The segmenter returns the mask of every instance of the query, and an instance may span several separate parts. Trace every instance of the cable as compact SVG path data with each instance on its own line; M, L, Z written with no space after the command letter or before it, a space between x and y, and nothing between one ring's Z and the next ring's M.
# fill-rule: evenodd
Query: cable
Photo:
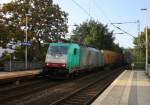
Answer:
M78 3L74 0L72 0L78 7L84 11L85 14L86 12L86 16L87 14L90 18L94 18L86 11L88 10L85 9Z
M118 29L124 33L129 35L135 38L136 37L131 34L127 32L121 28L113 24L112 23L111 21L104 11L98 4L96 1L97 0L93 0L95 1L95 5L96 3L97 5L100 9L102 13L107 19L109 21L109 25L110 24L114 27ZM85 10L87 9L85 9L78 3L74 0L71 0L81 9L91 18L94 18Z
M136 37L131 34L127 32L119 27L114 25L114 24L111 23L111 25L112 25L124 33L125 33L133 37L134 38Z
M95 3L100 10L102 14L106 17L109 22L108 24L109 24L118 29L124 33L125 33L135 38L135 36L127 32L121 28L113 24L112 23L111 21L104 11L98 4L96 1L97 0L93 0L95 1Z
M96 1L97 0L94 0L95 3L97 7L101 12L107 19L110 23L110 20L104 11L98 4Z

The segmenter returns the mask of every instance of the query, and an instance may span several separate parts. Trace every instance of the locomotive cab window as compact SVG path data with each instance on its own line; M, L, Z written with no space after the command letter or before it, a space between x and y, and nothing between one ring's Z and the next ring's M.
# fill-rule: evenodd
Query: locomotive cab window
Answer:
M59 55L57 54L66 55L68 52L68 47L66 46L53 46L49 47L48 53L51 55L55 55L56 54Z

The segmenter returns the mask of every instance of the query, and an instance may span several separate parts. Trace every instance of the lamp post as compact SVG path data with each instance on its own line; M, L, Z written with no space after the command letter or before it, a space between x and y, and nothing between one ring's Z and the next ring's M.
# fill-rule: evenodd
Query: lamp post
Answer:
M9 66L10 66L9 70L11 73L12 69L12 59L11 61L12 57L11 53L10 52L10 57Z
M26 28L25 32L26 34L25 41L27 44L28 38L28 16L31 16L31 14L25 14L26 18ZM25 67L27 70L28 66L28 51L27 46L26 44L25 51Z
M148 28L147 23L147 19L148 11L147 13L148 9L146 8L142 8L141 11L145 11L145 41L146 53L145 52L146 56L145 55L146 59L145 64L146 73L148 73L148 39L147 26Z

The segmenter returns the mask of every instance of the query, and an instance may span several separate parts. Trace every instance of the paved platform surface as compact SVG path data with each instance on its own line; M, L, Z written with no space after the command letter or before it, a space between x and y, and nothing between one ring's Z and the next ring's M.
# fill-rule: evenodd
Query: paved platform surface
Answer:
M41 72L40 68L39 70L34 70L20 71L6 72L0 72L0 80L10 79L13 78L22 77L35 75L39 74Z
M136 71L126 70L108 87L91 105L150 105L150 78L146 75L144 71Z

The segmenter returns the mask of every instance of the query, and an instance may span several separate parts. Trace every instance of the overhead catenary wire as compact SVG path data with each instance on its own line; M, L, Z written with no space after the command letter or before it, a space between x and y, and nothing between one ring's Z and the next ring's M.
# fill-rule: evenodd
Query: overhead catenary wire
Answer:
M110 24L118 29L124 33L129 35L133 37L134 39L135 37L135 36L127 32L121 28L111 23Z
M96 1L97 0L93 0L95 1L95 3L102 13L107 19L109 23L107 24L109 24L116 28L124 33L129 35L135 38L135 36L126 31L119 27L113 24L112 23L112 22L108 16L106 14L104 10L100 7ZM77 2L74 0L72 0L73 2L74 3L81 9L85 12L84 13L90 17L90 19L93 18L90 14L91 13L87 13L89 12L84 8Z
M74 4L76 4L79 8L83 10L84 13L90 17L90 19L93 18L88 11L84 8L77 2L74 0L72 0Z
M109 23L107 23L118 29L124 33L129 35L133 37L134 39L135 37L135 36L131 34L119 27L113 24L109 17L107 16L105 12L99 5L96 1L97 0L93 0L95 1L95 6L96 4L98 9L99 8L101 12L105 17L105 19L106 17Z

